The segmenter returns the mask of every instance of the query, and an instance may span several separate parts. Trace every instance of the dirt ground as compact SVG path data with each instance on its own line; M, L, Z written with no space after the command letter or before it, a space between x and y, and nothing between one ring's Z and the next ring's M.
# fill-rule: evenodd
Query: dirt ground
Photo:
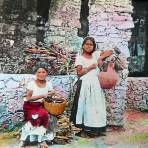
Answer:
M126 122L124 127L125 129L125 131L111 131L106 133L106 136L99 137L95 138L82 138L75 136L73 141L69 144L63 145L49 145L50 148L148 148L148 113L144 112L137 111L133 110L127 110L125 116ZM13 138L10 136L9 138L3 134L1 134L0 137L0 148L19 148L19 141L17 138ZM26 146L26 148L38 148L40 147L36 145L34 146Z

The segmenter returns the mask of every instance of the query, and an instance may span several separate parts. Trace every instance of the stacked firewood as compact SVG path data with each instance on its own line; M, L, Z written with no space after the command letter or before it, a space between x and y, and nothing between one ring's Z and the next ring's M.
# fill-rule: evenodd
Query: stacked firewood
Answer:
M58 117L57 121L56 134L55 139L54 137L54 142L58 144L64 144L69 143L74 140L75 140L75 135L74 137L75 133L76 133L80 131L80 129L75 127L70 121L69 119L70 117L70 112L69 112L66 110L62 115Z
M73 73L74 71L74 63L77 52L75 51L67 51L60 47L60 46L56 44L52 44L48 47L40 47L36 46L34 47L28 48L25 50L27 54L26 61L26 65L30 65L33 67L29 67L33 69L36 66L37 62L46 62L44 63L48 64L49 74L52 75L60 75L64 74L64 75Z
M55 135L54 139L53 140L50 144L63 144L61 145L65 144L70 143L74 140L76 140L75 133L79 132L80 130L80 129L75 127L70 121L69 119L70 117L70 113L67 112L67 109L62 115L56 116L50 116L50 120L49 118L50 124L52 121L52 126L51 124L48 130L50 130L54 131ZM12 137L17 137L15 138L20 139L21 133L21 129L20 129L17 131L12 132L8 134L7 133L5 137L9 138ZM67 107L68 109L68 106Z
M64 144L69 143L74 140L75 140L75 135L74 137L75 133L76 133L80 131L80 129L75 127L70 121L70 117L71 111L72 106L74 97L73 93L71 93L68 98L70 98L67 101L65 108L65 110L61 115L55 116L51 116L50 120L49 118L51 125L49 126L49 130L50 128L56 135L54 139L54 142L58 144ZM63 93L58 90L55 91L57 96L60 95L58 98L62 98L61 97L66 99L65 95L63 94L65 93Z

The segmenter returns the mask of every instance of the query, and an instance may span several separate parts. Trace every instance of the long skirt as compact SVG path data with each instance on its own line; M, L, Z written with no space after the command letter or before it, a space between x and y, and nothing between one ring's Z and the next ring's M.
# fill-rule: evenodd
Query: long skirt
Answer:
M87 131L97 132L101 132L105 131L106 123L106 112L105 99L103 91L100 86L100 84L97 75L96 75L92 73L88 73L88 74L80 78L77 83L77 87L76 92L73 103L70 120L73 122L76 127L81 128Z
M48 116L49 118L48 112L44 109L43 104L44 103L36 102L24 102L23 108L24 112L24 118L26 123L25 124L22 128L22 131L21 140L25 141L28 138L30 142L35 141L41 142L47 140L53 140L54 136L55 135L51 132L47 133L48 124Z
M41 125L46 128L48 127L48 114L47 110L44 109L43 103L39 102L24 102L23 108L24 112L24 115L25 121L30 121L33 126L41 126Z

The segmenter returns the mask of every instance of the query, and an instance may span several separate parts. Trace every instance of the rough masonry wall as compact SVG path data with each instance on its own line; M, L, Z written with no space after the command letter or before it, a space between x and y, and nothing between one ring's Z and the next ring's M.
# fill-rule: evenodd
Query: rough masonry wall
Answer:
M14 4L11 0L4 0L0 2L0 9L2 13L0 13L0 71L2 73L32 73L32 69L37 66L37 63L41 62L45 62L47 63L51 61L47 61L48 56L44 54L31 54L26 52L27 49L31 47L35 47L37 42L45 42L45 48L50 46L51 43L58 44L65 52L80 49L82 38L77 36L77 31L80 26L79 20L80 6L81 4L79 0L73 0L67 1L69 0L59 1L52 1L51 6L49 10L49 19L45 26L36 26L37 15L36 8L36 0L32 1L24 1L28 3L20 3L16 0Z
M58 3L52 3L52 7L49 11L49 20L44 27L36 27L36 19L37 15L34 10L36 5L32 4L33 10L29 6L30 11L25 10L27 13L21 11L21 6L16 4L17 12L18 13L14 13L1 16L4 12L4 8L0 0L0 5L2 13L0 14L0 37L6 41L1 40L0 51L0 73L32 73L32 67L37 66L33 63L41 62L45 60L44 55L36 54L30 55L24 51L29 47L35 46L37 38L40 33L43 33L44 41L47 46L52 43L60 45L66 51L71 51L76 50L80 51L81 45L83 38L77 36L78 28L81 27L79 22L81 1L79 0L64 0L62 1L55 1ZM89 15L88 19L89 23L89 35L93 36L97 42L98 49L105 50L103 49L117 47L128 57L129 55L128 42L131 36L131 30L134 26L132 16L133 8L130 0L90 0L88 6L89 4ZM13 129L15 123L22 118L22 99L24 92L24 82L28 81L28 75L23 78L24 76L13 75L13 76L5 74L7 75L0 75L0 83L1 81L0 90L0 109L1 113L0 116L1 122L0 120L1 125L7 126L12 125ZM124 101L128 102L128 107L133 108L139 108L139 103L147 109L147 82L143 81L144 80L140 81L145 88L141 89L139 94L143 93L142 97L138 97L136 92L140 88L136 86L139 82L130 81L128 84L128 96L132 93L132 98L127 99L126 94L127 89L126 76L116 88L116 93L114 93L118 96L113 99L118 99L116 103L121 103ZM69 83L65 77L57 76L54 83L56 84L61 81L65 81L60 83L62 84L64 89L68 87L64 85ZM112 101L111 109L117 109L118 113L117 117L121 118L118 104L115 105L114 101ZM12 1L4 0L6 8L11 6ZM108 104L112 100L108 97L114 95L111 91L111 95L107 95ZM14 107L13 104L17 104ZM135 89L132 91L133 87ZM121 71L121 75L123 74Z
M24 3L17 0L12 1L8 0L1 0L0 3L0 12L1 10L0 17L0 73L28 73L30 72L26 70L29 69L28 58L25 52L25 48L32 46L36 41L36 30L37 32L36 23L36 17L37 15L35 11L35 5L34 0L30 1L27 8L27 6L26 6L28 1L24 0Z
M29 74L0 74L0 131L14 130L20 127L24 118L23 117L23 100L26 94L26 87L27 83L36 78L34 77L36 76ZM68 97L71 90L71 85L75 79L75 77L73 76L51 76L47 78L52 82L54 89L56 89L61 92L64 96Z
M26 91L25 87L27 83L35 78L35 76L30 74L4 74L0 74L0 131L15 130L15 129L20 127L22 123L23 119L23 112L22 107L23 103L23 99L26 93ZM148 79L139 79L135 80L135 78L128 78L128 91L121 92L124 91L121 89L115 94L121 97L118 99L122 98L125 99L126 104L126 108L130 108L141 110L148 110ZM71 96L70 94L72 90L72 87L76 79L76 77L71 75L72 76L53 76L48 77L48 80L51 80L53 84L54 88L55 88L61 91L66 96ZM117 118L121 119L121 115L119 117L117 113ZM109 99L111 104L111 99L107 98L108 99ZM70 99L70 97L67 98ZM116 105L112 106L113 107Z
M90 0L88 4L89 8L89 15L88 19L89 23L89 35L93 36L96 40L99 49L104 50L104 49L117 47L118 48L129 57L128 41L130 40L131 36L131 30L134 26L133 19L131 15L133 12L133 7L131 1L132 0ZM61 43L68 50L80 50L82 41L82 38L77 36L78 28L81 28L79 20L80 16L80 11L81 1L79 0L67 1L69 0L64 0L58 4L58 6L54 12L55 9L51 10L50 9L49 22L49 27L46 32L45 41L47 44L51 42Z
M128 41L130 40L131 36L131 28L135 27L134 26L133 19L131 15L133 11L131 0L96 0L94 4L92 5L90 5L90 11L89 20L90 24L89 33L90 35L94 36L98 44L98 48L102 50L103 50L107 48L112 48L116 47L120 49L128 58L129 56Z
M132 78L128 78L128 86L127 95L128 97L126 101L127 108L133 109L132 108L144 111L148 111L148 78L142 77L144 78L140 77L142 78L134 78L130 77Z
M0 1L0 8L2 13L0 15L0 35L1 39L0 52L0 72L7 73L31 73L32 66L35 66L34 62L42 61L44 58L44 56L36 55L30 55L24 51L29 47L34 47L39 40L44 41L47 47L52 43L58 44L66 51L80 50L83 38L78 36L78 29L82 27L79 21L80 17L81 0L72 0L52 1L51 6L49 10L49 17L48 21L44 27L37 27L36 24L37 17L36 6L36 1L24 1L28 3L19 3L19 5L17 0L13 3L9 0ZM128 42L131 36L131 30L134 26L131 15L133 7L132 8L131 0L90 0L88 4L89 8L89 15L88 19L89 23L89 35L91 35L96 39L97 43L99 49L103 50L107 48L117 47L128 56L129 56Z
M59 2L56 8L50 9L49 14L49 22L48 20L49 26L45 34L45 43L47 44L54 43L59 44L63 46L65 50L79 50L83 39L77 35L78 29L79 28L81 27L79 22L80 14L81 0L64 0Z
M128 42L130 39L132 34L131 29L134 28L134 24L133 19L131 15L133 12L133 7L131 1L132 0L95 0L94 3L90 3L89 27L89 34L95 38L97 43L98 49L103 50L111 48L117 48L124 54L126 58L130 57L129 49L128 46ZM120 126L124 125L124 115L126 104L125 104L127 97L126 90L127 92L127 81L126 81L128 74L128 70L126 69L124 70L118 71L120 78L120 80L118 84L113 89L105 90L106 103L107 113L107 124L110 125L115 125Z

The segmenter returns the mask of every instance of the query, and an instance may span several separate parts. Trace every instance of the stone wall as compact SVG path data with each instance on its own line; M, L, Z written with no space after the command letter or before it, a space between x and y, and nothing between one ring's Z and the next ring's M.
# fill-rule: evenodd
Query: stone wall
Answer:
M82 27L79 21L80 16L81 0L64 0L60 1L56 0L51 2L51 7L49 11L49 19L44 26L36 26L37 13L36 10L36 0L32 1L24 1L24 3L18 3L18 0L15 0L15 3L10 0L0 0L0 69L0 73L10 73L13 75L0 75L0 120L1 128L10 126L9 129L13 129L15 124L22 119L22 100L24 93L24 86L28 80L32 79L32 75L14 75L21 73L32 73L34 67L36 67L38 62L47 62L47 55L41 54L30 54L25 51L30 47L35 47L37 42L41 39L47 48L52 43L57 44L65 50L65 52L70 51L80 51L83 38L78 36L78 29ZM116 47L129 58L128 40L129 41L131 37L131 30L134 26L132 15L133 11L131 0L89 0L88 7L89 5L89 15L88 19L89 25L89 30L88 34L94 37L97 43L97 48L103 50ZM120 99L127 99L127 108L143 109L147 109L147 88L148 90L147 79L128 78L128 84L127 98L121 96ZM52 79L55 85L62 85L62 89L67 90L63 92L69 93L69 78L66 76L53 76ZM127 87L127 84L124 79L122 85L117 87L117 95L125 94L126 92L123 86Z
M27 65L27 56L25 52L24 52L26 48L32 46L32 44L35 44L36 40L36 30L37 32L36 23L36 17L37 15L35 11L35 2L34 4L32 0L29 3L27 8L25 2L24 4L20 2L17 0L12 1L8 0L1 0L0 9L1 13L0 14L0 73L27 73L27 69L29 68Z
M34 75L28 74L0 74L0 131L14 130L20 126L21 126L23 119L23 110L22 112L23 99L26 93L25 85L31 80L35 79ZM141 110L148 110L148 79L138 78L128 78L128 88L127 95L123 94L125 93L125 89L117 87L119 93L115 94L121 96L117 98L123 98L122 102L125 98L126 102L126 108L130 108ZM48 80L51 80L53 84L54 88L60 90L64 95L68 96L70 102L72 87L76 79L76 76L72 75L67 75L65 76L52 76L48 77Z
M63 0L58 3L57 7L50 10L49 13L49 24L47 30L45 34L45 42L46 44L50 44L51 42L59 44L63 46L65 50L79 50L83 39L77 35L78 28L80 28L80 21L79 23L80 13L81 1L79 0Z
M38 54L36 59L25 52L27 48L31 47L35 47L36 42L43 41L48 48L51 43L60 45L65 51L80 51L83 38L78 36L78 29L82 27L79 21L80 16L81 0L72 0L52 1L51 6L49 12L49 19L45 26L36 26L37 15L36 8L36 0L32 1L26 1L23 3L18 3L18 0L15 0L15 4L10 0L2 0L0 4L0 8L2 13L0 13L0 35L1 39L0 50L0 73L31 73L32 66L37 66L33 63L38 62L45 60L43 56ZM129 55L128 42L131 36L131 30L134 26L132 17L131 16L133 9L131 2L131 0L90 0L88 4L89 8L89 15L88 19L89 25L89 30L88 34L92 36L96 39L98 49L103 50L107 48L117 47L128 57Z
M127 97L128 95L126 102L127 108L129 108L132 109L130 108L141 110L147 110L148 112L148 78L143 77L145 78L140 77L142 78L135 78L129 77L127 81L128 81L127 85L128 83Z
M128 41L130 40L132 32L131 33L131 28L135 28L134 27L133 19L131 15L133 13L133 9L132 5L131 0L124 0L126 1L118 0L98 0L92 1L90 0L88 4L89 8L89 15L88 19L89 23L89 30L88 34L92 36L96 39L97 45L98 48L102 50L109 48L117 47L128 57L130 56L129 51L128 45ZM77 0L71 1L64 0L62 4L62 2L58 4L58 8L56 8L56 11L52 13L52 10L51 13L55 15L50 15L49 27L46 33L45 41L47 44L51 42L55 42L63 44L66 49L76 50L80 50L82 41L82 38L77 36L77 30L81 27L79 22L80 8L81 2Z
M135 27L134 26L133 19L131 15L133 11L131 0L96 0L94 4L90 6L90 11L89 20L90 24L89 29L90 29L89 34L95 37L96 40L98 44L98 48L104 50L102 49L111 48L117 47L127 56L125 57L129 57L128 41L130 40L132 32L131 33L131 28Z
M23 98L24 98L26 94L26 90L25 87L27 83L35 78L35 76L30 74L0 74L0 132L5 130L13 130L21 126L23 119L23 112L22 108L23 102ZM71 90L71 85L75 79L74 76L70 76L66 75L68 76L52 76L48 77L48 81L49 79L52 83L55 90L56 89L61 92L64 96L68 97Z

